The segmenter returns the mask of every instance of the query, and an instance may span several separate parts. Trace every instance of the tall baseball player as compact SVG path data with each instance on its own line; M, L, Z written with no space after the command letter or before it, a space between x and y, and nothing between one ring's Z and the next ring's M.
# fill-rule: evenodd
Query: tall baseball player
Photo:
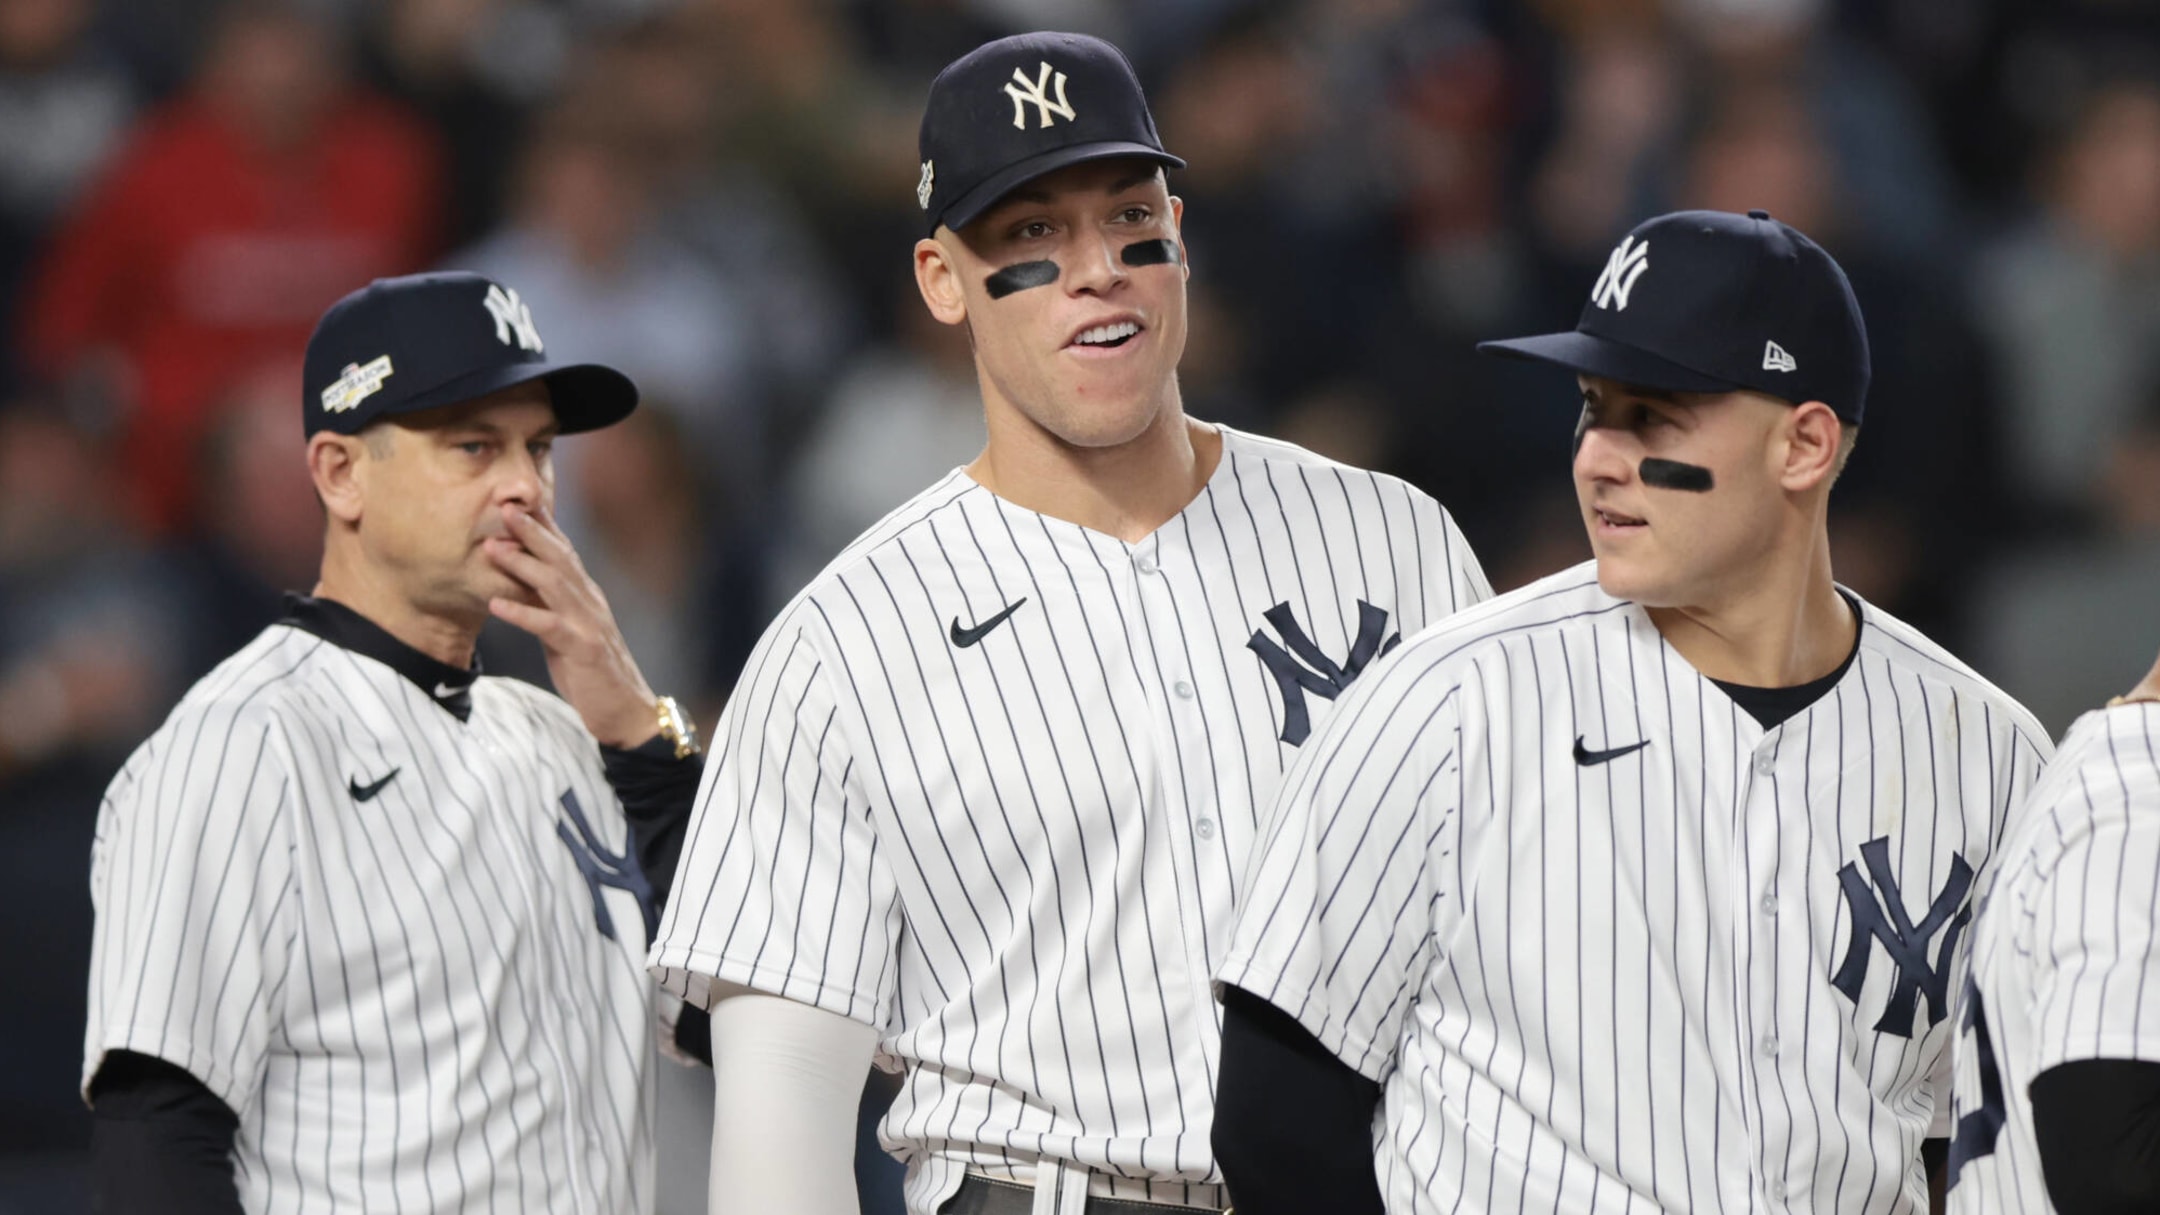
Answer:
M1615 250L1574 331L1489 345L1575 369L1583 396L1572 473L1595 559L1427 629L1348 695L1298 758L1259 849L1221 980L1232 987L1215 1141L1240 1212L1274 1212L1307 1171L1348 1175L1361 1152L1379 1191L1335 1210L1554 1212L1795 1210L1852 1214L1927 1210L1923 1140L1948 1134L1949 982L1965 953L1971 882L2050 748L2031 716L1940 648L1831 580L1826 499L1860 423L1870 367L1861 316L1843 272L1812 240L1763 214L1683 213L1644 222Z
M949 65L933 83L921 132L924 238L914 248L916 279L932 315L970 331L988 428L985 450L859 537L784 610L756 649L723 722L652 961L671 989L713 1009L717 1099L712 1191L717 1210L853 1211L846 1167L850 1110L872 1050L907 1074L881 1135L907 1163L910 1212L1148 1211L1224 1205L1208 1137L1219 1035L1209 976L1227 941L1235 883L1259 816L1285 765L1342 692L1405 633L1488 593L1483 574L1445 511L1401 482L1185 416L1175 380L1187 320L1181 204L1166 191L1164 153L1132 68L1112 45L1079 35L1031 34L990 42Z
M2160 1208L2160 990L2150 982L2160 971L2160 663L2135 689L2076 721L2030 799L2017 811L1996 860L1982 879L1971 967L1959 1004L1948 1207L1954 1213L2149 1212Z
M474 274L381 279L332 306L309 341L305 364L306 457L327 516L321 580L286 616L199 682L113 781L100 813L91 876L96 915L83 1086L95 1109L94 1183L101 1212L503 1211L651 1211L653 988L642 962L701 768L694 732L671 699L654 697L623 644L602 598L550 517L554 437L615 423L637 403L632 383L605 366L548 364L532 317L515 293ZM472 647L490 614L536 634L567 704L529 685L479 674Z

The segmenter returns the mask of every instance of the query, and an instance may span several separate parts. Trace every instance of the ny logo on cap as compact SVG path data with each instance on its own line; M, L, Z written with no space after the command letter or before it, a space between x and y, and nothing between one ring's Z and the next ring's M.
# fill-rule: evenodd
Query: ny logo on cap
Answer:
M1631 233L1612 252L1605 267L1593 288L1592 299L1599 308L1625 310L1632 290L1647 267L1648 241L1637 245Z
M1013 83L1006 84L1003 91L1013 99L1014 109L1013 126L1025 130L1025 105L1032 104L1038 108L1041 130L1053 126L1053 115L1061 116L1068 121L1076 120L1076 111L1066 102L1066 75L1053 69L1047 62L1042 61L1036 80L1030 81L1018 67L1013 70ZM1056 101L1052 103L1048 94L1053 85L1053 75Z
M932 161L927 160L922 163L920 180L916 192L919 205L924 210L928 209L934 186L934 165Z
M543 344L532 319L529 308L519 297L515 289L507 289L491 283L483 302L493 320L497 339L507 345L514 343L519 347L536 353L543 351Z

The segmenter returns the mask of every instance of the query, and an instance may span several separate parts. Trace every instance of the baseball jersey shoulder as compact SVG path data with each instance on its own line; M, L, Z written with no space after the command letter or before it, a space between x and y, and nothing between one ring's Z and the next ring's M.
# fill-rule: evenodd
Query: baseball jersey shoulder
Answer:
M797 596L797 601L828 589L854 569L926 526L941 513L951 509L956 502L971 495L988 493L961 468L955 469L890 512L848 544ZM780 616L790 615L797 604L791 602Z
M1601 590L1593 561L1577 565L1465 609L1430 626L1407 640L1398 651L1395 665L1434 671L1460 670L1479 657L1515 639L1561 631L1616 612L1636 612L1640 609Z
M2074 722L2008 829L1996 881L2015 890L2014 899L2027 900L2034 894L2028 883L2049 879L2072 841L2092 832L2102 820L2116 820L2160 844L2160 821L2135 812L2138 807L2160 804L2160 709L2089 711Z
M1435 498L1399 477L1343 463L1286 441L1242 431L1225 425L1215 424L1223 437L1223 460L1278 469L1306 477L1320 476L1350 484L1364 484L1374 495L1389 501L1401 500L1420 512L1433 512L1445 518L1447 513ZM1450 519L1449 530L1454 530Z
M1853 595L1860 604L1865 626L1860 633L1862 655L1873 655L1923 681L1939 686L1964 703L1985 707L2044 762L2055 751L2047 731L2024 706L1918 630L1884 610Z
M317 665L327 642L288 626L275 623L206 674L182 696L156 731L139 746L117 775L112 787L116 791L142 774L148 760L168 751L177 740L199 740L213 733L223 736L243 727L278 732L283 721L294 711L292 680Z
M1335 547L1358 559L1361 572L1365 561L1394 566L1398 577L1418 586L1418 595L1398 597L1401 626L1408 633L1492 596L1492 587L1465 534L1440 501L1396 476L1343 464L1291 443L1218 425L1224 443L1221 463L1209 484L1215 500L1240 502L1255 521L1277 510L1280 528L1293 538L1314 527Z
M1293 465L1312 470L1329 470L1401 487L1420 498L1430 497L1399 478L1345 464L1287 441L1240 430L1220 423L1214 424L1223 437L1225 458L1237 458Z

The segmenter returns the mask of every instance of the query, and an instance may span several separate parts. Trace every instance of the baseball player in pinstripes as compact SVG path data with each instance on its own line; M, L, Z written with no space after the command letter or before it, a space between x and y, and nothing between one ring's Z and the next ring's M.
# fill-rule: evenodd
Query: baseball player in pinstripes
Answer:
M305 365L306 457L328 518L321 581L285 617L199 682L113 781L100 813L91 875L95 925L83 1083L93 1105L96 1206L115 1215L362 1211L641 1212L652 1210L654 995L643 957L700 771L695 738L672 701L652 696L602 600L550 516L554 436L619 421L637 402L631 382L605 366L547 364L534 320L515 294L474 274L382 279L332 306L310 340ZM490 613L537 635L566 703L527 684L479 675L473 642Z
M1952 1213L2147 1212L2160 1208L2160 986L2152 982L2160 972L2160 663L2134 690L2076 721L2031 797L2016 813L1995 861L1982 879L1970 969L1956 1012L1955 1134L1950 1148L1948 1206Z
M1583 397L1572 472L1595 558L1423 632L1345 698L1297 760L1255 859L1222 981L1287 1024L1226 1025L1217 1146L1240 1211L1280 1211L1271 1178L1331 1167L1348 1176L1362 1151L1378 1192L1334 1210L1553 1212L1788 1210L1853 1214L1928 1210L1927 1141L1948 1135L1952 978L1966 953L1971 883L2051 747L2031 715L1923 636L1832 582L1826 499L1861 421L1869 368L1862 318L1842 271L1812 240L1765 215L1683 212L1644 222L1615 251L1574 331L1492 345L1576 370ZM1286 1115L1253 1112L1255 1094L1291 1087L1317 1095Z
M1209 973L1227 943L1236 876L1278 775L1338 695L1403 635L1489 592L1464 539L1437 503L1400 482L1185 416L1175 376L1187 324L1180 203L1167 192L1164 153L1129 64L1096 38L1038 33L991 42L948 66L932 86L922 130L925 230L913 256L922 297L938 320L969 326L987 416L987 448L857 539L782 612L753 655L723 721L652 960L671 988L714 1010L716 1210L853 1211L846 1166L851 1110L872 1050L908 1073L882 1137L907 1163L910 1212L1152 1211L1224 1205L1208 1140L1219 1029Z

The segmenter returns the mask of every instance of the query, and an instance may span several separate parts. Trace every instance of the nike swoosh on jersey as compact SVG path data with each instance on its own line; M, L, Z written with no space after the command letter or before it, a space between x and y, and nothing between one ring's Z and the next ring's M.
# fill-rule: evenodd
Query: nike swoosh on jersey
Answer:
M1574 758L1579 765L1586 767L1599 765L1632 753L1648 746L1648 739L1627 746L1606 750L1592 750L1585 748L1583 736L1578 736L1574 745Z
M400 772L402 768L393 768L390 772L372 783L364 786L360 784L356 778L349 778L349 790L356 801L364 803L372 799Z
M1023 597L992 617L972 627L963 628L956 615L951 622L951 640L957 647L966 648L975 645L1028 601L1027 597Z

